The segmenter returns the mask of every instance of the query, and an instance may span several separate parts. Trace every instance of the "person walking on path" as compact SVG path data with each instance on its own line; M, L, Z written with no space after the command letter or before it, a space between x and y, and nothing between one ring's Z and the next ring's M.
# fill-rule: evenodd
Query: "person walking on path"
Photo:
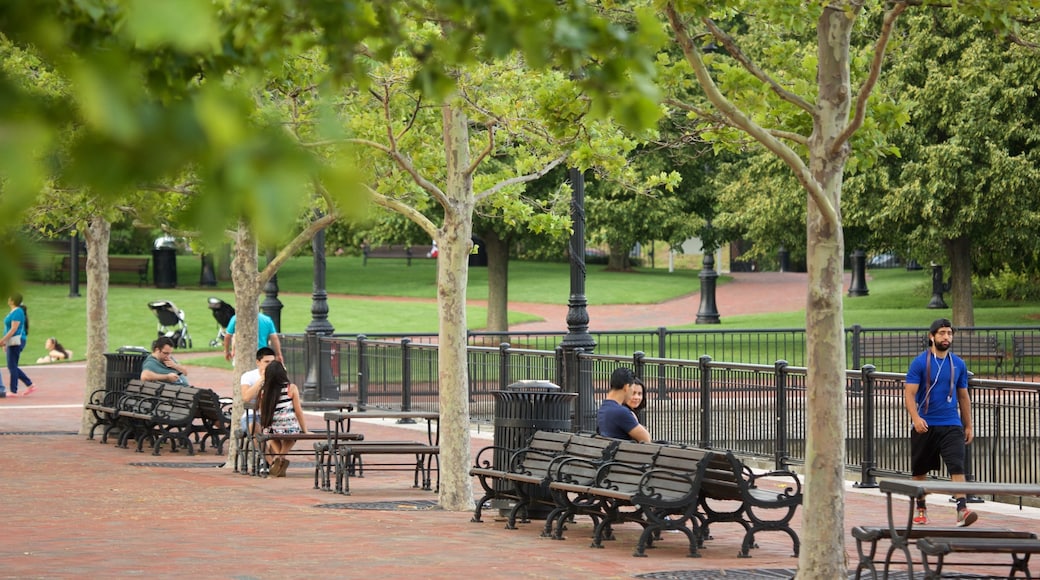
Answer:
M278 330L272 318L263 312L259 312L257 321L258 325L258 341L257 348L270 348L274 351L276 359L280 362L284 363ZM223 342L225 359L231 361L234 354L234 337L236 326L237 314L231 317L226 328Z
M948 319L940 318L932 323L929 330L929 348L911 362L905 381L904 402L912 420L910 439L912 479L925 480L929 471L940 469L940 459L945 463L952 481L965 482L965 448L973 439L971 408L968 390L968 374L966 363L950 351L954 335L952 324ZM957 504L957 526L969 526L977 520L977 514L967 508L965 494L955 496ZM917 516L912 520L916 524L928 524L925 498L917 499Z
M259 394L260 423L264 433L287 435L306 433L306 425L300 402L300 394L297 386L290 382L284 365L280 361L274 360L266 367ZM268 454L269 472L272 477L284 477L289 464L285 456L293 447L295 440L269 441Z
M29 326L27 310L23 303L23 295L14 293L8 300L8 304L11 310L4 319L4 333L0 340L0 347L6 347L7 364L10 376L10 396L18 396L18 389L19 381L25 382L26 388L23 397L33 393L36 389L31 380L19 367L20 355L27 342Z

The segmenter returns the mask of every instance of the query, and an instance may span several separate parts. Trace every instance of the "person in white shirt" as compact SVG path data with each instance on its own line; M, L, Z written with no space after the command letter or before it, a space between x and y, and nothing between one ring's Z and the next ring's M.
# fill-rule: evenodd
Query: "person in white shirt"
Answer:
M277 359L275 351L269 347L262 347L257 350L256 355L257 368L246 372L242 375L240 382L243 402L246 408L241 419L240 425L243 430L247 430L251 433L255 433L259 424L259 415L257 411L257 398L266 368L271 362Z

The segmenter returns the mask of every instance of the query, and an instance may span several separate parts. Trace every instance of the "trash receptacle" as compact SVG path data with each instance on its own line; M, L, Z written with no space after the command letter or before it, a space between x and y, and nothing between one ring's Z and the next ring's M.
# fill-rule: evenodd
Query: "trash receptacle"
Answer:
M105 387L107 392L124 392L129 381L140 378L143 362L149 353L147 349L140 347L132 347L127 346L119 348L116 353L104 353L106 360L106 383Z
M153 281L156 288L175 288L177 284L176 255L176 250L175 239L169 236L163 236L155 240L153 251Z
M494 419L494 443L497 448L493 457L494 469L507 470L511 453L507 451L524 447L532 435L538 430L561 431L571 431L573 410L577 394L561 392L559 386L547 381L521 381L508 385L507 390L491 392L495 398ZM529 518L544 519L552 509L548 507L534 505L529 510ZM497 499L491 505L504 513L512 506L512 502ZM547 491L540 489L531 489L531 497L549 499ZM509 486L509 482L496 482L496 485Z

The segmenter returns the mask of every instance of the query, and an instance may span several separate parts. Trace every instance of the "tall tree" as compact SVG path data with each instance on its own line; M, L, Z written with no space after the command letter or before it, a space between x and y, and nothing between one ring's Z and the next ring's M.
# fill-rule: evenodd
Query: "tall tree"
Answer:
M884 3L865 0L780 0L776 2L671 0L659 2L686 60L665 73L673 87L685 88L689 70L707 102L672 99L670 104L744 132L785 163L806 192L807 265L809 280L807 303L807 455L803 539L798 578L845 578L844 519L845 348L842 315L842 284L844 245L841 206L843 180L848 162L878 155L877 144L883 143L884 110L871 105L895 22L912 5L931 4L928 0ZM979 0L955 3L956 8L982 20L988 27L1017 27L1016 16L1035 19L1039 12L1033 1ZM867 49L855 50L852 39L860 22L874 40ZM709 42L711 49L722 48L723 54L704 54Z
M920 262L934 261L948 265L951 278L952 319L956 326L974 326L972 273L988 274L1005 266L1017 271L1035 271L1040 248L1035 232L1040 228L1040 198L1035 193L1035 184L1040 182L1040 142L1036 129L1040 124L1040 61L1036 47L1024 46L1007 37L994 38L981 22L946 10L930 9L905 20L906 46L894 59L891 76L901 82L900 92L913 104L908 125L892 136L902 155L888 164L892 175L887 188L876 188L885 194L874 217L876 226L891 234L897 231Z

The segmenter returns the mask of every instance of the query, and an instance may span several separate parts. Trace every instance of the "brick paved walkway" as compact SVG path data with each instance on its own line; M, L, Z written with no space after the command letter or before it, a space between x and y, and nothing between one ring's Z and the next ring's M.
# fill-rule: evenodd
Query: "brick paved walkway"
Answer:
M83 396L84 365L74 363L26 368L40 389L31 397L0 399L0 472L4 488L0 506L0 578L169 577L185 575L212 578L630 578L648 574L663 578L749 578L752 570L790 570L798 567L786 534L762 534L751 559L736 558L742 538L739 526L720 524L712 528L713 536L699 559L686 558L681 536L667 535L645 559L631 556L640 529L629 525L618 528L618 540L601 550L589 548L590 523L581 520L570 526L565 542L540 538L536 522L511 531L487 514L483 524L470 523L470 514L408 508L437 498L433 493L412 489L410 473L375 472L351 482L351 497L313 490L311 470L296 465L285 479L258 479L213 467L225 459L208 453L190 457L165 451L159 458L89 441L78 434ZM853 490L847 494L846 525L884 523L884 502L877 490ZM1040 531L1040 510L989 503L978 505L982 522ZM370 439L412 439L423 436L393 422L371 421L358 428ZM191 371L195 382L229 395L233 379L230 371L196 368ZM931 515L938 521L953 522L953 505L936 500ZM332 503L364 508L374 503L395 509L334 509L320 506ZM473 452L491 442L488 433L473 434ZM845 538L850 563L855 563L855 543ZM757 301L778 304L774 292ZM311 427L321 427L320 417L313 414ZM800 531L800 517L793 524Z

